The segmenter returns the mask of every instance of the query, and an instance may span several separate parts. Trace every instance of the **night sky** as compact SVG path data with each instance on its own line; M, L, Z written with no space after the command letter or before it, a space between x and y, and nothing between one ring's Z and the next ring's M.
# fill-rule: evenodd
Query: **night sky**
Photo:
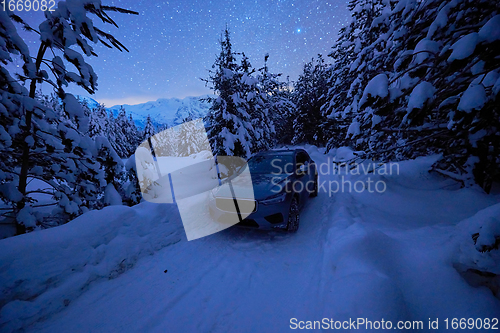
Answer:
M233 50L237 52L245 52L254 67L259 68L264 64L264 54L269 53L269 66L271 71L296 80L304 63L320 53L325 56L330 52L340 28L348 22L347 0L315 1L269 0L206 1L186 0L164 1L110 1L102 0L102 4L118 6L140 12L138 16L115 13L111 14L119 26L119 30L108 24L105 30L113 34L129 49L129 53L110 50L102 46L94 46L99 56L89 60L98 76L98 92L92 97L108 106L119 104L135 104L162 98L197 96L211 92L199 78L206 78L219 50L218 40L227 23L231 33ZM43 18L41 13L19 13L30 24L37 26ZM31 34L29 45L35 53L36 35ZM84 95L83 90L74 87L70 92ZM104 28L100 21L96 26Z

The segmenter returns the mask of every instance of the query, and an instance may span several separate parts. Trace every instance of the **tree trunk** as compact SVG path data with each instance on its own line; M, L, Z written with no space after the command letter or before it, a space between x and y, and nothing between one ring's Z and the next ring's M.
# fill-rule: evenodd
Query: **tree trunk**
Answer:
M27 198L26 197L26 192L28 173L30 165L30 148L25 139L32 134L32 121L33 111L29 110L26 110L25 119L25 127L23 144L21 162L21 169L19 177L19 182L18 189L23 196L22 200L17 204L16 211L16 216L21 209L25 207ZM38 74L43 57L47 47L45 43L42 43L39 48L36 60L36 68L35 73ZM34 99L36 91L36 79L32 79L30 86L29 97ZM26 226L18 221L16 220L16 231L18 235L26 232Z

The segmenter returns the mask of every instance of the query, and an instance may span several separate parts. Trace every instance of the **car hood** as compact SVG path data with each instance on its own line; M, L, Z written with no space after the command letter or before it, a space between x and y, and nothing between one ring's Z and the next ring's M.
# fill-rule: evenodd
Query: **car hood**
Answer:
M283 189L287 180L292 175L288 174L252 174L251 177L252 181L253 193L255 200L261 200L278 193ZM222 186L224 187L220 187L216 194L217 197L231 197L231 193L229 188L226 186ZM237 178L232 180L232 184L235 190L235 194L239 192L237 189L244 184L239 184L240 182Z

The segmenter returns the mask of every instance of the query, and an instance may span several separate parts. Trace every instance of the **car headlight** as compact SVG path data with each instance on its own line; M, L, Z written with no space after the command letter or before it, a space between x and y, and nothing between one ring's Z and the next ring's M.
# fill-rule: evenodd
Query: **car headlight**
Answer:
M264 205L268 205L280 203L285 201L286 197L286 193L281 193L274 195L263 200L262 200L258 202Z

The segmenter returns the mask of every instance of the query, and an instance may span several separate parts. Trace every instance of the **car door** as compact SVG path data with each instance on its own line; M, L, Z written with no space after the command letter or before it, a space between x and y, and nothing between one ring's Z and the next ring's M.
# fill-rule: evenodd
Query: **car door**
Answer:
M309 168L308 168L310 179L311 181L315 181L317 173L317 167L315 163L312 159L307 152L306 152L308 163L309 161Z
M311 179L311 170L309 170L309 163L310 159L306 152L300 150L296 155L296 159L297 177L296 179L297 183L295 187L295 191L300 192L300 205L302 206L305 202L309 196L309 192L307 190L308 183ZM301 166L304 166L304 172L302 173L299 172Z

